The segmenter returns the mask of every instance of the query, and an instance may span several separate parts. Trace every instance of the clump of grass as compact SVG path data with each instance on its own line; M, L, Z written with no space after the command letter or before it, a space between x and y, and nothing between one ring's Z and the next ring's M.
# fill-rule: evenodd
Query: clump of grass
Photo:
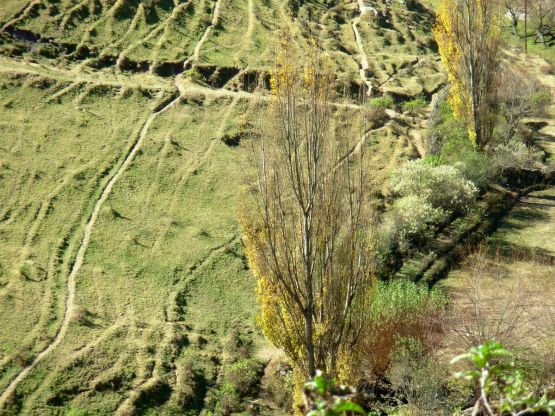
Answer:
M368 107L372 108L373 109L387 109L393 107L395 103L392 97L388 95L385 95L385 96L372 99L367 102Z
M404 112L416 112L425 108L428 104L424 97L418 97L414 99L403 103L402 108Z

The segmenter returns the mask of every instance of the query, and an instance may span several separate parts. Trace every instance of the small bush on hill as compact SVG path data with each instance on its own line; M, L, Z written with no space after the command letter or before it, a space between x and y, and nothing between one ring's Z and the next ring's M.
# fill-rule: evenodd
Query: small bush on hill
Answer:
M428 105L427 101L422 97L418 97L418 98L403 103L402 108L404 112L414 112L420 110L424 108Z
M383 230L385 238L391 243L396 243L402 253L407 252L413 245L417 245L432 235L438 224L446 220L448 213L444 210L440 208L435 208L423 197L416 195L408 195L395 201L392 207L387 213Z
M263 364L255 360L244 358L226 367L223 374L224 384L232 384L241 397L251 396L255 393L256 387L262 375Z
M192 68L184 72L184 74L185 78L190 79L194 81L201 82L205 82L206 80L203 74L196 68Z
M544 157L544 152L533 146L529 147L514 138L506 143L497 146L494 152L494 162L497 167L502 170L514 169L518 170L527 169L536 169L544 167L542 161Z
M368 101L367 105L371 108L378 109L386 109L391 107L394 105L394 101L392 97L387 95L382 97L372 99Z
M393 173L391 180L391 186L393 193L401 197L414 195L422 198L434 208L442 209L446 212L459 214L467 211L475 200L478 190L476 186L470 181L464 178L461 172L453 166L445 165L433 166L418 160L407 162L400 168Z

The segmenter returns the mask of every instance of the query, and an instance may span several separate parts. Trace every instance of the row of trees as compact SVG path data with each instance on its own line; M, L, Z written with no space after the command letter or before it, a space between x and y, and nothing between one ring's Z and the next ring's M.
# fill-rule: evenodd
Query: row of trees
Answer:
M554 23L555 15L555 4L550 0L503 0L503 5L511 21L511 25L514 36L519 37L518 28L520 20L524 20L525 30L524 29L525 39L527 36L527 27L529 20L532 24L532 26L536 33L542 33L542 29L546 26L550 26ZM543 36L541 38L542 42L544 42Z

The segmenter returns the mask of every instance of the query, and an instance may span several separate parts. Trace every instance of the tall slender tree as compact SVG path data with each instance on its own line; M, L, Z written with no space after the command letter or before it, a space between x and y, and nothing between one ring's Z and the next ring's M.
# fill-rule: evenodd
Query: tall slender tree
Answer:
M332 105L334 78L322 62L316 49L307 54L305 64L298 64L299 58L288 52L281 53L271 79L272 100L264 117L261 139L255 147L256 173L252 191L253 200L245 209L242 219L245 249L250 265L258 281L258 295L261 305L260 321L264 334L275 345L284 350L302 377L312 377L317 368L340 380L350 376L349 371L353 366L351 350L358 344L369 296L372 292L372 259L368 235L369 216L363 169L363 151L355 145L355 138L334 127Z
M495 122L495 108L497 104L496 85L498 74L500 42L500 28L501 10L498 3L490 0L444 0L437 14L437 23L434 31L442 60L448 71L451 84L449 101L456 117L463 120L467 123L471 140L479 148L486 147L491 139Z

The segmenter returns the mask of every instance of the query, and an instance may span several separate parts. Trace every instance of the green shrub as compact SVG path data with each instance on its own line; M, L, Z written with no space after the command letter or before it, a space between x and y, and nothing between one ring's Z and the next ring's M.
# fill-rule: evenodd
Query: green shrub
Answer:
M217 399L216 407L215 408L216 414L228 415L242 410L241 399L240 395L237 390L237 386L230 383L222 383L219 387L216 393Z
M184 72L184 76L185 78L193 80L193 81L202 82L206 81L202 73L199 72L197 68L192 68Z
M376 289L369 313L371 321L382 323L396 321L403 317L416 324L419 321L427 321L430 316L434 316L446 306L448 300L444 293L438 289L432 288L431 290L427 285L417 283L403 279L399 279L388 282L377 282ZM423 322L426 326L430 322Z
M402 108L404 112L411 112L420 110L424 108L428 105L427 101L423 97L419 97L417 98L403 103Z
M413 340L423 347L424 351L431 350L433 335L439 331L442 313L447 303L447 299L443 293L436 289L430 289L425 285L402 279L388 282L379 281L376 285L374 296L369 310L368 319L364 330L362 346L362 353L367 365L364 372L378 378L383 377L389 368L395 353L400 346L399 341Z
M497 167L491 157L484 153L470 148L467 152L463 152L454 159L453 164L462 174L464 178L472 182L480 189L484 189L491 183L495 181L499 173Z
M437 142L434 147L441 152L442 156L446 151L449 155L455 150L454 147L465 146L470 146L470 141L467 128L464 123L454 117L451 109L447 101L445 101L439 104L438 111L433 119L433 123L429 130L428 134L434 138L433 142Z
M434 167L446 164L446 161L442 156L438 155L429 155L422 159L424 163Z
M484 189L492 182L496 179L499 173L494 162L490 156L485 153L478 150L471 145L466 137L457 136L443 143L440 153L441 159L459 169L465 178L473 182L479 189Z
M400 251L404 253L408 251L414 245L416 245L433 235L437 225L446 220L448 213L440 208L435 208L423 197L416 195L408 195L395 201L392 207L386 214L384 228L384 237L388 239L391 243L397 243Z
M519 170L524 169L537 169L543 167L544 152L537 148L532 146L528 147L523 143L515 139L513 139L506 143L498 146L494 149L494 160L495 164L500 170L515 169Z
M391 186L393 193L401 197L408 196L418 196L435 208L441 209L448 213L464 213L471 207L477 195L478 191L477 187L470 181L464 178L461 172L453 166L445 165L433 166L418 160L407 162L393 173L391 180Z
M395 103L392 97L390 96L385 95L385 96L380 97L369 100L367 104L370 108L379 109L386 109L392 107Z

